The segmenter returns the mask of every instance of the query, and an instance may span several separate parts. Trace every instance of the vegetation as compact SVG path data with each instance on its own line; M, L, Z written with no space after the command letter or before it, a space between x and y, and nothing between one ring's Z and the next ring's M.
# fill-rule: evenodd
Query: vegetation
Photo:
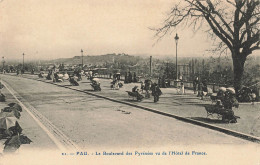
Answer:
M215 58L211 57L207 58L198 57L194 58L185 58L179 57L179 65L186 64L188 68L188 73L184 73L180 72L180 67L178 70L180 75L182 75L184 80L191 81L196 77L200 77L200 79L207 79L209 83L224 84L232 87L234 79L232 64L232 59L228 57L221 57ZM101 74L113 74L120 71L122 75L129 71L133 73L135 72L137 76L146 77L150 77L149 58L145 58L123 54L107 54L109 55L95 56L86 56L84 59L85 69L102 68ZM61 70L74 70L80 66L81 61L78 60L78 57L72 57L74 58L61 59L50 61L46 61L39 63L32 62L24 64L25 72L30 72L33 68L36 72L42 70L47 70L55 67ZM176 78L176 74L175 61L168 58L163 59L159 59L153 58L152 63L152 77L156 78L163 77L166 79L170 79L172 80ZM244 75L242 79L242 83L246 86L250 86L260 81L260 76L259 69L260 65L258 61L260 61L260 57L255 58L248 58ZM6 62L5 67L5 71L11 71L15 72L17 69L22 70L22 64L16 63L10 65ZM78 63L76 66L76 60Z

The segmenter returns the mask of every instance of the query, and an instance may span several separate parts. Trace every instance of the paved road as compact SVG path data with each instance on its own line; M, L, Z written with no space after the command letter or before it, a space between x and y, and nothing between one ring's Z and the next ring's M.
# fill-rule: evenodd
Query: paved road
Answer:
M251 144L250 142L208 129L179 121L175 119L163 116L135 108L101 99L78 92L37 81L25 79L20 77L2 76L2 79L22 97L24 101L28 102L41 114L54 125L70 139L81 148L110 148L157 147L181 145L226 144ZM32 118L27 117L22 113L21 124L29 138L37 137L40 130L39 126L37 131L30 131L30 126L35 124ZM173 109L178 111L180 107L176 105ZM7 100L12 96L7 94ZM53 147L50 144L45 147ZM91 86L89 84L85 86ZM39 147L43 147L41 144Z
M178 95L175 88L162 88L163 95L160 97L160 101L156 103L153 103L153 98L145 99L141 102L133 102L133 100L129 99L125 91L129 91L136 85L140 87L140 83L134 83L126 84L119 90L110 90L110 84L111 80L107 79L100 79L101 83L102 91L96 94L113 98L117 100L126 101L136 104L160 110L167 113L181 116L189 118L211 124L221 127L244 133L259 137L260 137L260 115L259 111L260 107L260 104L251 105L247 104L240 105L238 109L234 108L235 115L240 116L240 118L236 124L227 124L218 119L216 114L212 116L208 117L206 111L204 107L206 105L213 104L208 100L201 100L190 90L186 90L186 95ZM83 77L83 81L79 81L80 86L74 87L73 88L84 90L92 92L92 89L90 85L90 81ZM32 78L37 79L37 75L28 75L23 75L23 76ZM69 81L63 82L58 84L69 86ZM46 82L51 80L39 79Z

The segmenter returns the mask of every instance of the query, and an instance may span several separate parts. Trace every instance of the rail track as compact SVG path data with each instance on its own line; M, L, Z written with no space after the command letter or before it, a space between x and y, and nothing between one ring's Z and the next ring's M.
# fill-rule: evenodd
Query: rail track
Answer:
M38 81L55 85L61 87L65 88L79 92L83 93L100 98L114 102L130 106L137 108L155 113L161 115L170 117L184 122L189 123L200 126L217 131L236 137L247 140L252 142L259 143L260 143L260 138L258 137L247 134L232 130L220 127L214 125L199 121L184 117L182 117L177 115L164 112L160 111L160 110L147 107L139 105L124 101L118 100L108 97L96 94L88 91L84 91L76 88L72 86L65 86L58 83L50 82L52 81L47 81L43 79L38 78L34 78L26 76L22 76L22 78L24 78ZM11 75L9 76L13 76L15 75Z

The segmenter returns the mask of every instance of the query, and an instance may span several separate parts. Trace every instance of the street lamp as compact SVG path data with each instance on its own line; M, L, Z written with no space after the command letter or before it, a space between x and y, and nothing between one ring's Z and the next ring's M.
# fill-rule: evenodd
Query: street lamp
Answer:
M176 45L176 80L178 80L178 71L177 58L177 47L179 38L177 32L176 35L174 39L175 39Z
M2 59L3 63L3 72L4 70L4 65L5 63L4 56L2 57L3 61Z
M24 69L24 56L25 54L23 52L22 56L23 54L23 71Z
M152 56L150 56L150 66L149 64L150 68L150 78L152 75Z
M82 69L83 67L83 50L81 48L82 60Z

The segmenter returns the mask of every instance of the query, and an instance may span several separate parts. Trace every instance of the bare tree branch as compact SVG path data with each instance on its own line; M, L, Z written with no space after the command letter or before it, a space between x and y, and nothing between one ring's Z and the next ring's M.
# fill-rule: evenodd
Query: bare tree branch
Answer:
M259 45L260 35L260 0L192 0L180 0L180 3L174 6L165 21L163 27L155 29L156 33L155 35L160 39L171 31L171 29L177 26L182 25L188 25L188 27L191 27L196 31L201 28L204 21L209 28L207 32L213 40L219 39L220 41L216 50L219 50L221 54L229 49L231 53L233 61L234 75L234 82L239 82L235 84L236 90L241 84L241 74L244 70L244 64L247 56L251 54L254 51L260 49Z

